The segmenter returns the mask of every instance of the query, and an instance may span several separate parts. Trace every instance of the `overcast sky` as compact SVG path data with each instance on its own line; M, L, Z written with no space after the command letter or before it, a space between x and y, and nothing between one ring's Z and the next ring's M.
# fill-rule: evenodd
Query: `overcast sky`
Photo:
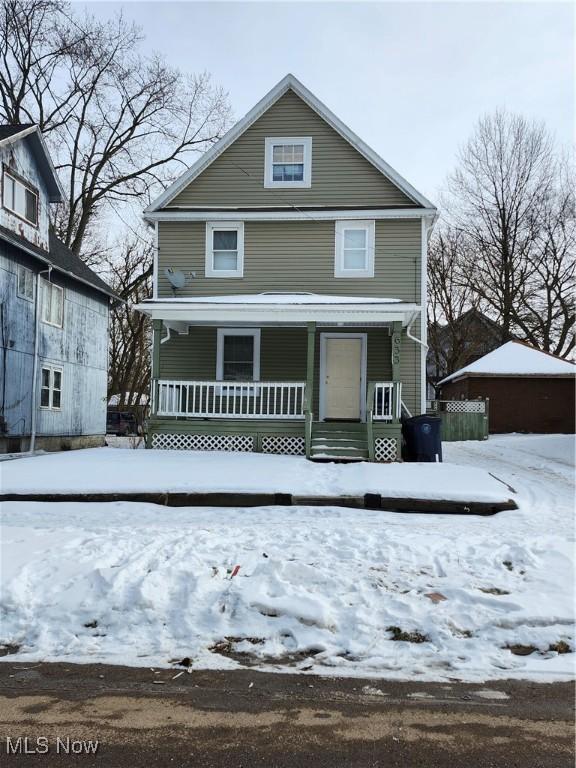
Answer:
M569 3L462 2L281 3L161 2L96 3L88 6L97 16L107 16L120 8L144 28L147 46L164 54L170 63L190 72L206 70L228 91L236 120L244 115L286 72L292 72L353 130L417 188L434 201L448 171L454 166L456 149L466 140L479 116L500 107L545 121L561 145L574 141L574 7Z

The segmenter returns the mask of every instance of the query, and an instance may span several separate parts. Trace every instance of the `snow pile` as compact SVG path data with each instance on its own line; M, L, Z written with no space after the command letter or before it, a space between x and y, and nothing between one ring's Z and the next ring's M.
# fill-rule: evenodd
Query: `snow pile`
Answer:
M337 508L179 509L136 503L78 504L4 503L2 513L0 643L21 649L3 660L59 660L165 666L189 656L195 668L230 668L242 664L283 671L309 671L322 674L429 680L462 679L472 681L511 677L551 680L572 676L574 665L574 636L572 468L544 457L546 439L506 437L482 443L451 444L446 452L460 463L497 471L520 492L521 509L486 518L432 515L407 515ZM454 478L465 469L451 465Z
M290 493L302 496L362 496L366 493L379 493L387 497L401 497L463 501L496 502L506 501L512 495L507 486L484 470L472 466L459 468L458 473L448 464L354 463L345 465L332 463L322 464L311 462L302 457L270 454L150 450L138 451L128 449L97 448L64 453L57 453L8 462L0 466L0 487L5 494L48 493L149 492L190 492Z
M443 379L439 384L445 383L464 374L493 375L542 375L549 376L560 375L565 376L576 375L576 366L570 362L530 347L523 343L510 341L470 364Z

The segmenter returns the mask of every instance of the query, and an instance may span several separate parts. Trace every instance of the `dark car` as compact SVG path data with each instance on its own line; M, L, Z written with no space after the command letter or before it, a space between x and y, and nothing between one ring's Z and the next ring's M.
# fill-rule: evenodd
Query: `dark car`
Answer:
M107 423L106 430L107 434L113 434L117 436L138 435L138 426L135 414L130 412L114 411L108 410L107 415Z

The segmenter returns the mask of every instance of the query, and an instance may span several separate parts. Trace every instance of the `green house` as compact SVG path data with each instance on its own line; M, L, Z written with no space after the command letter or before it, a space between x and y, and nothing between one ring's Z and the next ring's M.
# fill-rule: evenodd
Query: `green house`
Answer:
M143 213L156 235L153 296L136 307L151 317L153 325L152 388L149 447L253 451L306 455L310 458L394 460L400 455L400 415L425 413L426 307L427 239L437 214L435 207L374 152L293 76L289 74Z

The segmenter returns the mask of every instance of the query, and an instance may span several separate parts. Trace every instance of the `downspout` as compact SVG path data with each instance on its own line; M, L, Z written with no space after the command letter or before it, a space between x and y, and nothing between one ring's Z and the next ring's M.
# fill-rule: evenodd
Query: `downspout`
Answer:
M414 336L410 331L410 330L419 314L418 312L414 312L406 328L406 336L421 346L427 351L428 349L428 345L420 339Z
M39 338L40 308L40 282L42 274L48 273L49 280L53 266L49 266L47 270L42 270L37 273L36 278L35 317L35 326L34 345L33 368L31 408L31 432L29 450L28 452L32 454L35 450L37 413L37 381Z
M428 349L428 345L420 339L415 336L411 333L411 328L415 322L418 317L419 313L415 312L410 319L408 324L406 328L406 336L410 339L418 344L423 348L424 352L424 361L426 358L426 353ZM412 415L408 409L402 401L402 405L410 417ZM420 312L424 311L421 308Z

